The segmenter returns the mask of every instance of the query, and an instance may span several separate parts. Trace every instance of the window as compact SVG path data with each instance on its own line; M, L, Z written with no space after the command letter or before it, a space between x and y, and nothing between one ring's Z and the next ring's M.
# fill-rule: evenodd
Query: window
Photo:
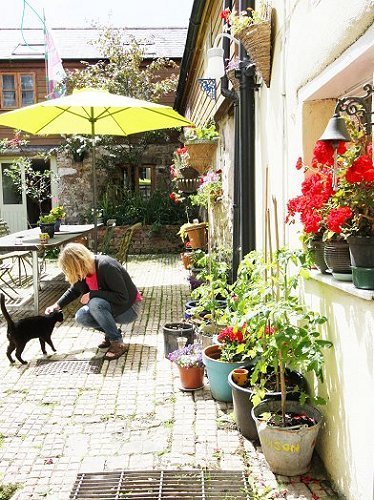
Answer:
M18 73L14 73L12 74L2 74L0 82L1 98L1 108L17 108L29 105L35 103L35 81L34 74Z

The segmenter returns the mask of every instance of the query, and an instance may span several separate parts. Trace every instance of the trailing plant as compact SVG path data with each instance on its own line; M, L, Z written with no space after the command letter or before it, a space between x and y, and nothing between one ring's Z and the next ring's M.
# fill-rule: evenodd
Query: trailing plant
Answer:
M210 171L203 175L201 179L201 183L198 189L196 194L190 196L191 204L208 208L209 202L216 202L221 198L223 193L222 180L222 170L217 170L215 171Z
M212 122L202 127L184 127L184 143L187 144L187 152L188 150L188 143L201 142L207 141L209 142L218 140L219 135L217 131L215 123Z

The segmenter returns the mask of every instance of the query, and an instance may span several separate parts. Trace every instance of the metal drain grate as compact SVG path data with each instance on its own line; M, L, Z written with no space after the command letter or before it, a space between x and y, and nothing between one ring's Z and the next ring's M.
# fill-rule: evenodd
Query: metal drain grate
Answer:
M95 358L88 360L38 360L37 365L34 372L37 375L52 375L64 373L71 374L83 373L96 374L100 373L102 366L103 362L103 358Z
M104 500L131 500L135 499L150 500L176 500L180 499L187 500L250 500L250 489L244 472L229 471L177 470L153 471L129 471L122 470L114 472L90 473L82 473L78 475L70 496L70 500L93 500L97 499Z

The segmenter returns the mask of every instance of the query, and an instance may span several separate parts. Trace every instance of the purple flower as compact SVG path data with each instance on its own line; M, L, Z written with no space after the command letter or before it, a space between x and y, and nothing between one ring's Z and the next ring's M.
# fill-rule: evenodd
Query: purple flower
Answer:
M190 344L181 349L178 349L168 354L167 358L171 361L182 367L203 367L202 354L202 347L198 344Z

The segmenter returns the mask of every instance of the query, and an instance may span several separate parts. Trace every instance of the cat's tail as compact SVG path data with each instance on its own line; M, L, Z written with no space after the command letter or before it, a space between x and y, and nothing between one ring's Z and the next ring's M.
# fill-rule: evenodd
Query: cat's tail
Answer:
M1 293L0 296L0 305L2 313L8 324L9 325L14 326L14 323L7 310L5 304L5 297L3 293Z

